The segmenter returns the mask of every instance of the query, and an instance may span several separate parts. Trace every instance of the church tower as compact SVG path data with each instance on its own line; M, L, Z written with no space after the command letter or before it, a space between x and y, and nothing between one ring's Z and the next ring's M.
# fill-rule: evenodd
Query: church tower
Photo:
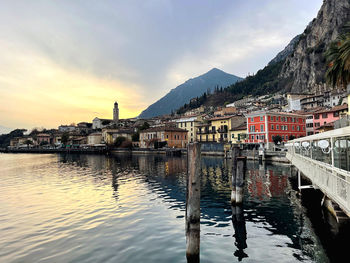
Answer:
M116 102L114 103L113 116L113 120L115 124L117 124L119 120L119 112L118 103Z

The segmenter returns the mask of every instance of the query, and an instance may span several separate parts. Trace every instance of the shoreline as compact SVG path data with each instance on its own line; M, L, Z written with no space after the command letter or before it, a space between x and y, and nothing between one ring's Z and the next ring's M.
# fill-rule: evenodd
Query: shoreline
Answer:
M101 154L105 155L125 153L132 154L164 154L172 156L187 155L187 149L142 149L138 148L134 149L124 149L118 148L120 149L0 149L0 153L31 153L42 154L55 153L78 154ZM263 161L271 162L286 163L290 163L285 156L285 152L266 152ZM247 157L247 159L252 160L259 160L259 156L257 151L251 150L243 150L242 155ZM225 158L225 152L221 151L203 151L200 153L204 156L210 156L221 157ZM227 159L231 159L228 155Z

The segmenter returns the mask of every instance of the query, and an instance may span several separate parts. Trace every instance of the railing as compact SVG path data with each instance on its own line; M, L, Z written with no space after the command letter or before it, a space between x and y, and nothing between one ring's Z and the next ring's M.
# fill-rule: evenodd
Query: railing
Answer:
M350 216L350 127L340 129L296 139L287 143L286 145L288 149L287 158L307 177L311 180L313 184L322 190L325 194L339 205L348 216Z

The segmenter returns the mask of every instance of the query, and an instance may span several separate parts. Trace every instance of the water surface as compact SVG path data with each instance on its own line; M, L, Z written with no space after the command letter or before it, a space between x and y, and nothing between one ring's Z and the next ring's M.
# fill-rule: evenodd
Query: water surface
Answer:
M156 155L117 155L113 156L91 155L70 155L0 154L0 262L185 262L185 230L186 158L179 158ZM249 162L246 178L243 213L232 220L232 210L230 204L230 182L231 162L220 158L202 157L201 235L201 262L329 262L327 255L304 208L292 189L290 181L290 167L281 165L263 166Z

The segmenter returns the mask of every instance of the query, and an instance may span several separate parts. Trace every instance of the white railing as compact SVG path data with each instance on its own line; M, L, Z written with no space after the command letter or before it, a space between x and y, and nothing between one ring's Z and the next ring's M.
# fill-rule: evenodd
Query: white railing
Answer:
M326 195L338 204L347 215L350 216L350 131L350 127L347 127L323 133L296 139L287 143L288 150L287 157L305 176L311 180L313 185L319 188Z

